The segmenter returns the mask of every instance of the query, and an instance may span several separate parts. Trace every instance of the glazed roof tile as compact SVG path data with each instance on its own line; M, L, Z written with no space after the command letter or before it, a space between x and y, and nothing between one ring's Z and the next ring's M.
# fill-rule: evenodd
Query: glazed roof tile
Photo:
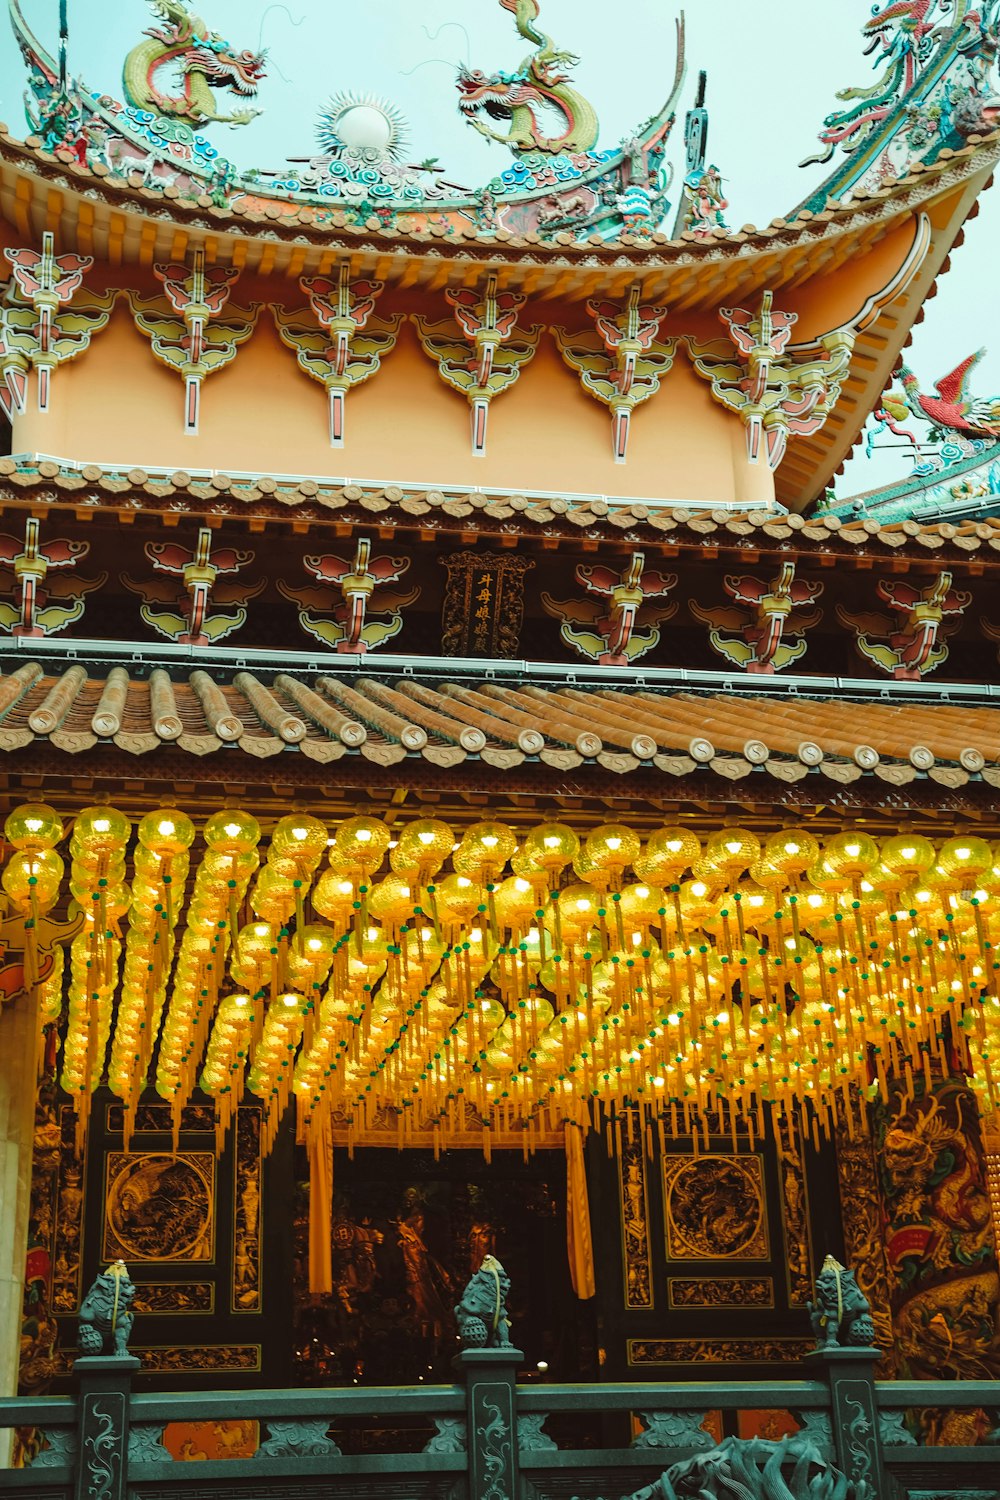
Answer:
M224 685L200 668L176 679L160 666L141 679L120 665L98 678L78 663L55 675L41 661L28 661L0 679L0 751L15 751L41 740L72 756L110 745L138 757L172 745L197 758L224 750L266 760L290 750L322 764L351 754L385 767L416 757L446 769L475 760L496 771L510 770L530 759L564 772L586 766L625 775L645 766L678 778L703 768L734 782L756 771L787 783L815 773L846 785L868 775L900 786L924 774L948 787L961 787L974 777L1000 788L1000 704L858 702L832 697L782 697L594 685L543 687L526 680L513 687L496 680L337 675L335 662L328 673L237 673Z
M73 210L81 199L87 199L86 233L103 231L94 213L94 202L159 223L167 253L181 224L213 236L213 253L228 261L232 248L225 236L273 244L266 256L268 270L298 276L321 256L361 249L381 257L403 254L407 260L428 256L432 272L439 268L442 254L452 250L468 261L478 249L491 266L504 263L618 271L628 278L670 267L697 267L713 261L751 261L756 251L767 252L773 285L787 279L773 261L773 250L801 246L808 252L815 242L851 231L855 250L880 238L879 224L887 227L945 186L971 175L1000 153L1000 131L971 136L961 149L944 148L932 163L917 162L904 176L875 190L831 197L820 211L800 210L791 220L778 216L765 226L744 225L740 230L716 234L623 234L613 241L561 231L546 239L533 230L519 236L503 228L486 232L473 226L430 224L423 230L401 230L372 218L359 225L344 210L323 210L276 200L265 212L215 204L207 194L187 199L172 185L160 190L144 185L139 172L124 178L101 163L92 168L67 151L49 152L35 135L21 141L0 123L0 202L4 215L27 233L34 208L44 218L49 184L70 195L62 202L63 231L82 229ZM140 247L119 223L117 258L133 259ZM250 270L258 269L260 254L243 246L237 259ZM38 204L31 204L32 190L16 189L16 178L36 179ZM159 243L151 248L143 235L143 256L161 253ZM831 267L828 247L821 254L823 271ZM286 244L286 252L275 256L274 242ZM797 277L803 267L797 259L792 268ZM559 294L573 295L572 286L565 285ZM589 295L593 289L583 286L578 295Z
M766 509L703 508L581 496L542 496L458 489L430 489L258 475L192 475L186 471L106 470L95 465L71 466L54 461L0 458L0 503L22 501L74 508L89 515L95 508L130 513L141 509L236 520L252 517L356 525L391 524L396 527L494 535L578 539L585 536L646 545L748 552L820 552L844 557L909 555L915 559L976 558L979 564L1000 564L1000 516L957 521L880 520L876 515L845 519L820 509L807 517Z

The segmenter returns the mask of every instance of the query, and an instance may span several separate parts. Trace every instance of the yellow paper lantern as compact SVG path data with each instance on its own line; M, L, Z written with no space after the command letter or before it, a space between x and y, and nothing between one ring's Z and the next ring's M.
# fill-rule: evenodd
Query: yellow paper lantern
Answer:
M980 878L992 869L993 855L989 844L980 837L965 835L951 838L942 845L938 855L934 876L942 883L952 888L964 888L976 883Z
M65 867L62 859L53 848L38 847L15 851L2 872L2 887L16 907L26 915L34 910L40 913L47 912L56 902Z
M441 821L433 819L423 819L407 825L400 834L396 847L390 850L390 865L395 874L415 877L424 880L431 878L439 869L452 850L454 838L451 828Z
M140 821L137 832L139 843L145 849L164 857L173 857L187 850L193 842L195 835L194 825L188 816L174 808L165 808L148 814Z
M580 848L580 840L574 831L566 825L558 822L547 822L531 830L525 839L522 852L535 868L545 871L553 877L558 876L576 857Z
M785 878L793 878L800 875L814 863L820 854L817 840L810 834L799 829L784 829L770 836L765 842L761 857L762 863L772 868Z
M860 880L876 867L879 859L879 849L874 839L859 830L853 830L834 837L826 842L823 850L822 863L832 876L852 881Z
M692 868L692 874L704 878L731 881L747 869L760 857L760 843L756 836L748 830L737 827L727 827L717 831L710 836L706 843L704 856Z
M390 829L380 820L365 816L359 816L343 821L335 831L335 851L350 867L359 869L369 876L380 866L390 844Z
M899 886L908 885L923 878L933 866L935 859L934 845L924 836L912 834L902 834L890 838L883 843L881 851L881 862L888 874L896 880Z
M625 869L631 866L640 853L641 844L638 836L633 829L617 824L604 824L592 831L585 841L584 852L595 875L607 877L619 882Z
M506 825L498 822L484 821L471 826L463 836L459 848L453 855L453 864L455 871L490 884L495 882L515 851L516 839L512 830Z
M315 868L327 846L328 836L326 826L316 818L306 814L292 814L281 819L275 826L271 841L271 850L285 856L290 856L309 868Z
M260 826L256 818L245 812L237 810L223 810L209 818L203 829L203 839L208 848L221 854L247 855L255 850L261 836Z
M691 868L701 856L701 842L690 830L679 827L664 827L650 836L641 854L633 865L636 874L643 880L655 885L668 886L677 883L684 872Z
M53 848L63 837L63 824L55 810L45 804L24 804L12 811L6 819L4 827L5 838L16 850L45 850Z

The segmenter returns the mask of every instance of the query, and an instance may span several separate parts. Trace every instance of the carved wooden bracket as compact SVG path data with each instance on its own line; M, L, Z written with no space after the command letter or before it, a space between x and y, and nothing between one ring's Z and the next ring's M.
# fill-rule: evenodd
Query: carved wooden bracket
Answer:
M266 579L253 586L238 583L216 584L220 574L235 575L254 559L255 554L230 548L212 549L212 529L200 527L194 549L174 543L147 542L144 551L154 569L171 577L137 582L123 575L122 584L143 599L141 614L146 624L163 636L178 643L203 646L217 644L242 627L247 617L246 603L261 593L266 586ZM234 603L239 606L232 614L210 613L211 603ZM162 605L173 605L173 609L163 609Z
M641 301L641 287L637 284L630 289L625 304L588 300L587 309L595 323L595 329L573 334L558 326L552 329L564 361L579 373L584 390L611 409L613 429L614 462L625 462L633 410L654 395L659 388L660 379L672 368L678 339L659 340L657 336L668 309Z
M8 535L0 535L0 568L10 568L13 573L10 588L12 603L0 598L0 629L17 637L38 638L58 633L81 618L85 608L85 595L102 586L108 577L106 573L93 580L84 580L74 576L49 578L50 570L72 569L90 550L89 542L58 539L42 544L40 540L40 522L33 517L26 520L23 539Z
M918 680L940 666L948 658L948 647L942 637L955 633L961 627L961 617L973 599L971 593L952 588L952 574L943 571L934 583L922 590L901 580L879 580L878 593L896 613L892 615L875 612L856 612L837 606L838 619L856 632L858 651L878 668L899 680ZM884 637L881 641L870 641L869 636Z
M379 370L382 358L394 349L403 314L385 320L371 316L385 284L373 279L351 281L348 262L341 263L336 278L321 276L300 278L299 286L309 299L309 309L287 310L278 304L271 307L279 336L288 347L294 349L300 369L327 389L329 400L329 432L331 447L344 446L346 395L349 389L370 379Z
M806 642L800 637L822 619L822 610L807 611L805 607L819 600L824 584L795 579L795 563L783 563L778 575L768 582L751 575L725 576L725 589L741 608L720 607L706 609L691 600L688 607L695 618L712 626L710 641L715 651L749 673L770 675L799 659L806 652ZM739 630L739 638L723 636L722 630Z
M359 538L353 560L328 555L305 557L305 566L325 587L294 587L279 579L277 586L282 595L300 606L299 621L304 631L341 654L365 654L395 637L402 628L402 610L419 598L420 589L385 591L385 586L400 579L410 566L409 558L389 557L371 557L371 541L367 538ZM368 606L374 602L383 619L371 618ZM339 592L341 603L331 603L331 586ZM314 611L332 614L330 619L316 618Z
M808 435L821 429L836 404L849 368L857 331L851 327L841 327L823 335L814 345L798 347L789 343L797 314L775 310L772 291L765 291L756 314L744 309L720 309L720 317L727 329L728 339L704 343L688 337L687 349L698 374L710 382L715 400L740 416L746 428L748 458L755 464L763 457L771 469L776 470L785 454L789 435ZM807 349L814 357L802 358Z
M677 603L654 604L649 601L664 598L677 583L676 575L659 573L645 568L644 554L636 551L620 575L604 565L578 565L575 580L597 598L557 601L545 592L540 597L547 614L562 620L560 638L575 652L602 665L624 666L646 654L660 641L660 625L676 613Z
M13 299L0 310L0 407L8 418L26 411L27 372L30 367L36 370L38 410L45 413L49 407L51 374L56 366L85 352L93 335L107 325L118 293L79 295L84 273L94 264L91 257L70 253L56 257L52 232L43 233L42 250L5 248L3 254L12 267Z
M131 290L127 294L136 325L150 340L154 357L181 374L185 382L184 433L196 436L199 424L201 384L205 377L233 361L238 347L249 339L255 327L259 306L255 303L244 309L233 306L223 318L232 287L241 273L235 268L216 266L206 269L204 249L194 250L191 268L182 263L154 264L154 273L164 286L164 297L144 298Z
M537 349L541 328L537 325L515 336L519 311L526 299L524 294L510 291L498 292L497 275L490 275L482 292L471 289L448 290L445 297L452 306L461 337L456 338L454 327L446 321L434 323L415 314L413 318L423 349L437 365L442 380L466 396L471 408L472 450L475 456L485 455L489 405L495 397L508 389L517 381L522 367L531 361Z

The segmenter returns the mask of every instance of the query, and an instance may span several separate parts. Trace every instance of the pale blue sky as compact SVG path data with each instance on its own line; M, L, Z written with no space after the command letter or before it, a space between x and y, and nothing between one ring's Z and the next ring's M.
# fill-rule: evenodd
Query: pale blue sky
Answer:
M205 133L240 166L279 166L285 157L311 154L315 114L330 93L350 89L391 98L409 120L413 160L436 155L452 180L478 186L510 164L509 152L485 141L458 117L453 77L458 60L488 70L513 67L532 49L515 32L512 17L494 0L202 0L197 9L238 48L270 47L269 75L260 92L261 118L237 131L220 125ZM732 224L765 223L793 207L831 168L796 166L817 148L816 134L840 87L868 83L873 76L862 51L861 26L871 13L871 0L687 0L688 78L679 114L691 102L699 67L709 70L710 154L726 178ZM540 23L557 44L580 54L574 84L596 105L602 124L601 146L611 146L657 109L670 86L674 65L675 0L543 0ZM915 335L909 359L927 386L980 344L992 346L976 377L978 393L1000 392L1000 340L995 247L1000 241L1000 190L989 193ZM70 68L94 88L121 96L121 61L153 19L145 0L70 0ZM0 114L17 134L23 133L24 68L8 33L0 32ZM891 452L870 463L855 458L836 488L846 495L904 475L909 465ZM41 39L54 47L58 0L22 0L23 10ZM680 164L682 131L676 129L671 157Z

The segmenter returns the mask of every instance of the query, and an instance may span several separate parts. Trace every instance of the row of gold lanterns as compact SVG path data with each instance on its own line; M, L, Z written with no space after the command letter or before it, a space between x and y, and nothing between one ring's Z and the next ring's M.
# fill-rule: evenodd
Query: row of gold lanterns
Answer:
M993 1068L1000 1038L995 978L1000 909L1000 860L986 840L964 835L936 845L913 833L876 841L856 830L819 843L803 830L783 830L762 842L749 830L725 827L702 844L687 828L662 828L642 843L634 829L607 823L581 840L563 823L545 823L520 838L502 822L478 822L457 841L449 824L424 818L393 833L381 820L357 816L332 828L303 813L277 823L261 866L259 825L249 814L225 811L207 820L190 896L187 890L194 825L174 808L148 815L138 826L131 889L124 880L132 824L112 808L91 808L73 821L69 891L84 920L71 949L62 1081L85 1113L111 1041L108 1081L133 1116L159 1036L155 1082L178 1116L198 1083L215 1101L222 1130L246 1087L267 1104L270 1141L293 1095L307 1133L332 1110L360 1131L386 1106L395 1110L403 1143L431 1124L447 1135L471 1107L490 1133L517 1128L528 1143L539 1121L589 1120L630 1101L671 1130L690 1132L725 1100L731 1116L761 1130L766 1105L808 1111L823 1128L852 1117L852 1089L885 1090L891 1073L912 1081L958 1059L969 1066L985 1107L996 1108ZM32 807L11 814L2 887L30 930L63 892L62 825L51 809ZM61 981L53 974L43 987L46 1016L53 1016Z

